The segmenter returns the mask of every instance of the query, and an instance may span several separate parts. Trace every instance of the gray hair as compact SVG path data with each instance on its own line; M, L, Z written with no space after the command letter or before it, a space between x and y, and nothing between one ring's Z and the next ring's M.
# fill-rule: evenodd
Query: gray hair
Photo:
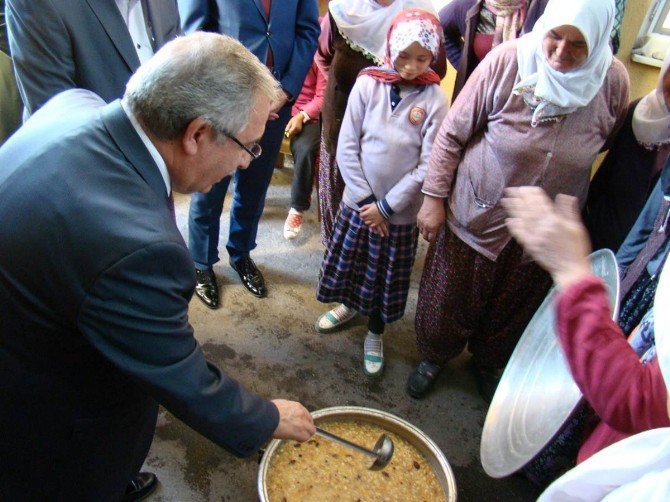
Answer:
M275 101L281 88L267 68L239 42L227 36L211 33L197 32L187 36L178 38L167 44L137 70L128 82L123 100L154 136L162 140L170 140L179 137L190 123L197 118L206 119L218 133L237 134L247 126L250 114L259 95Z

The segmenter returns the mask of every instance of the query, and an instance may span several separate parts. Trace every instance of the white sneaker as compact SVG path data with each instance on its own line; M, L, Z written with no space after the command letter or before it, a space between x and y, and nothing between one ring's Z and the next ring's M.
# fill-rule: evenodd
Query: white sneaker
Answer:
M357 313L354 309L350 309L343 304L341 304L319 317L315 325L316 331L320 333L329 333L338 329L355 317Z
M303 213L292 208L291 208L286 219L283 230L283 234L285 239L290 240L295 239L300 232L303 221Z
M374 377L381 375L384 367L383 344L381 335L368 332L364 344L364 371L367 376Z

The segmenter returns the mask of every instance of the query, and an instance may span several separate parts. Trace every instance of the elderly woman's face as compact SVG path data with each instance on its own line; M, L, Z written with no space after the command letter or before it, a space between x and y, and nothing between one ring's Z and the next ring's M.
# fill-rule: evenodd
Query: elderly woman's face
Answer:
M575 69L581 66L586 61L588 54L588 49L586 41L579 29L571 25L564 25L552 29L548 31L543 40L543 48L544 54L553 69L564 73Z

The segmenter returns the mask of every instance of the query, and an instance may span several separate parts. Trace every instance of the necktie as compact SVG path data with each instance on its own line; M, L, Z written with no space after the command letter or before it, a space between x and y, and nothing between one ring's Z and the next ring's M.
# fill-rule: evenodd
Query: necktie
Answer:
M269 23L270 18L271 0L261 0L265 13L268 24L267 35L269 38L270 34ZM268 51L266 61L266 65L269 69L273 69L273 55L271 47L268 46Z
M176 225L176 215L174 201L174 197L173 192L170 192L167 203L169 208L172 215L173 220Z

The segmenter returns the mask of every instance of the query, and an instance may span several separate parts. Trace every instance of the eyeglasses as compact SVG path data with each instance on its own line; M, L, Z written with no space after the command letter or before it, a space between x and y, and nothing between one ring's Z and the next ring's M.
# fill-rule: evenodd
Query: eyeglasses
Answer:
M233 135L226 132L221 133L228 138L232 140L241 148L249 154L253 159L257 159L261 156L262 152L262 146L258 143L253 143L250 148L246 146Z

